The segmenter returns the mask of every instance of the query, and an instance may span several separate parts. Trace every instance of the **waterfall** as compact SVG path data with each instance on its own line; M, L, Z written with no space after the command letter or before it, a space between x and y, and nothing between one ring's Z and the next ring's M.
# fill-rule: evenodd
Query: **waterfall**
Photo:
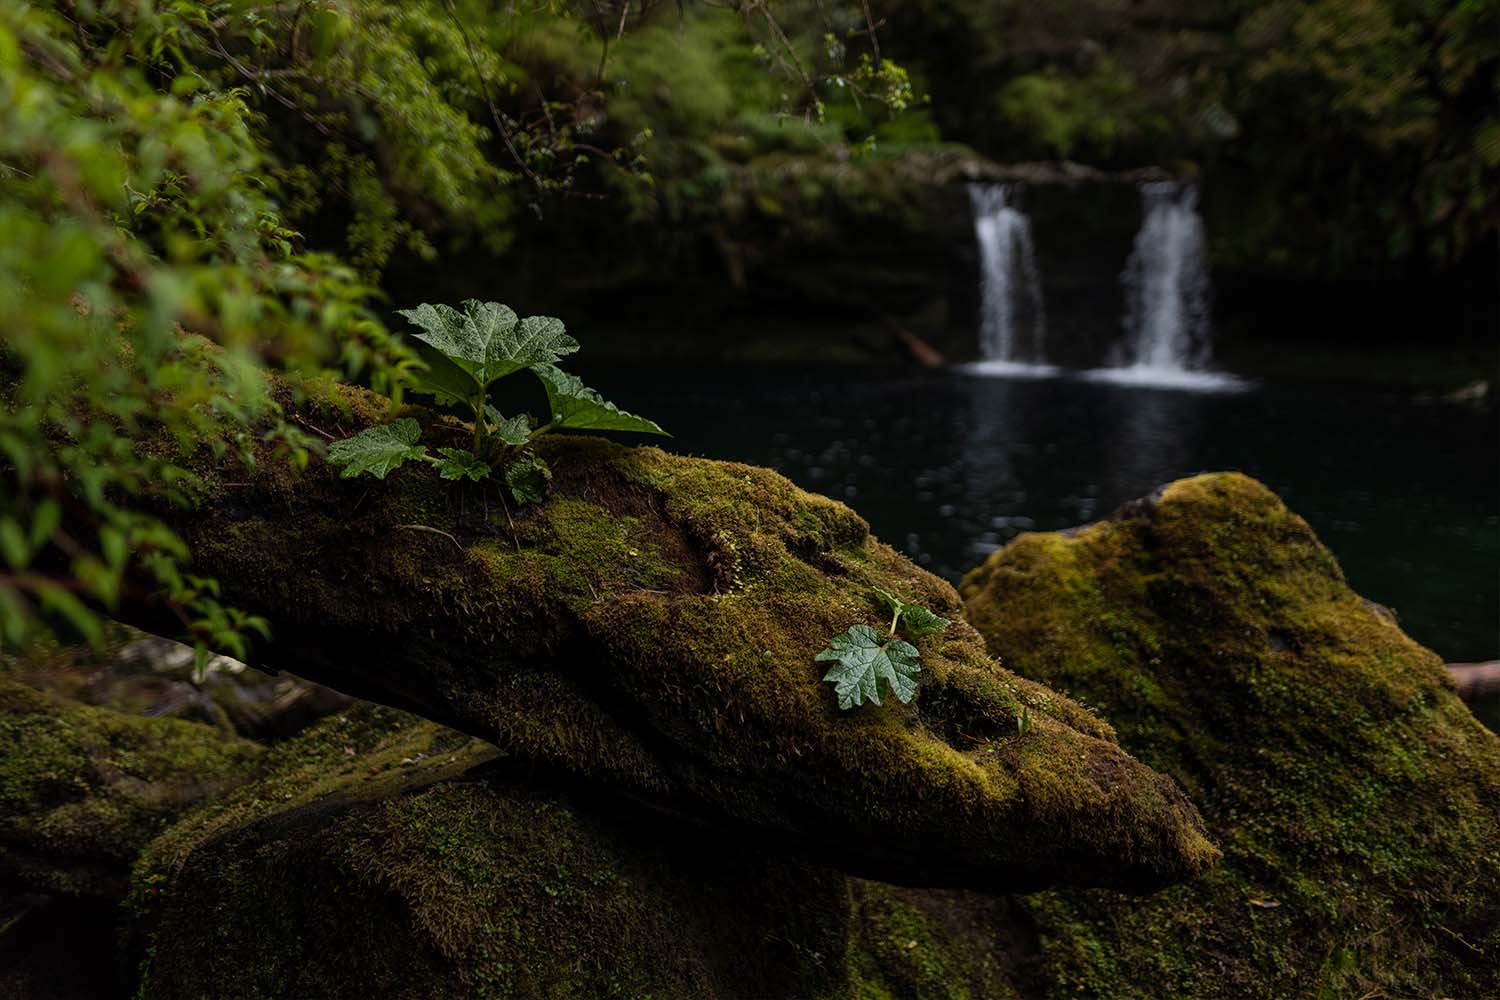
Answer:
M1012 204L1013 192L1007 184L970 184L968 188L973 211L975 231L980 250L981 282L980 353L986 362L1025 366L1038 366L1045 361L1045 323L1039 270L1027 217Z
M1197 190L1195 185L1168 181L1141 183L1143 221L1121 279L1126 301L1125 338L1113 361L1130 368L1171 374L1206 369L1211 353L1210 286L1204 225L1197 211Z

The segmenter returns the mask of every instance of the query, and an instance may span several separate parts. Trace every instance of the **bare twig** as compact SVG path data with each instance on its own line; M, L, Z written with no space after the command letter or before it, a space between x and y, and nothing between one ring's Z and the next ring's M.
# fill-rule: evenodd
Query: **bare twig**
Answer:
M397 524L392 526L393 528L411 530L425 532L443 536L447 538L453 543L460 553L464 552L463 546L453 535L445 531L430 526L418 524Z
M321 429L307 421L299 414L294 414L293 418L297 423L318 434L329 441L334 441L338 439L331 434Z
M495 126L506 148L527 179L540 191L543 189L542 181L526 162L519 152L490 93L488 82L480 67L467 29L459 15L452 0L447 0L446 7L464 42L468 58L478 81Z

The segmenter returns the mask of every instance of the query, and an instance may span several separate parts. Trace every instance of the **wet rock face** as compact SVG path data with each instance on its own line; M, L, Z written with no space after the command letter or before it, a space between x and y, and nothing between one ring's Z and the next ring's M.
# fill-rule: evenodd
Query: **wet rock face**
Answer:
M884 623L877 585L956 618L960 604L952 589L876 541L857 515L762 468L685 458L596 440L546 439L543 450L556 475L546 503L508 511L496 496L401 469L382 484L343 482L320 470L297 482L270 471L185 526L200 569L221 579L227 599L271 618L276 635L268 662L342 690L412 710L486 740L518 758L569 773L681 817L775 842L844 871L908 883L1008 889L1079 883L1147 890L1200 873L1218 857L1177 785L1123 753L1106 724L1070 700L1002 670L963 622L921 643L922 683L915 701L841 712L814 656L832 637L858 622ZM1024 708L1032 728L1017 736L1017 710Z
M1008 667L1084 700L1113 723L1125 748L1185 787L1225 852L1225 862L1201 879L1140 900L1102 892L1058 891L1019 900L1037 931L1050 996L1498 996L1500 987L1500 738L1481 727L1456 696L1439 658L1404 635L1389 614L1355 594L1309 528L1262 485L1238 474L1220 474L1181 481L1104 522L1066 534L1024 534L969 575L961 587L968 616Z
M148 956L140 995L148 1000L215 997L426 998L600 997L843 998L848 975L849 896L845 878L619 804L564 789L528 767L517 771L481 742L395 712L366 705L272 751L268 777L184 821L149 849L137 872L135 943Z

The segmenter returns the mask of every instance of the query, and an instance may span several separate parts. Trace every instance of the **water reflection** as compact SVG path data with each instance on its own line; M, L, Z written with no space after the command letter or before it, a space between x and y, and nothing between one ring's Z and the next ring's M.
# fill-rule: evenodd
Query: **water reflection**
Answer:
M1485 415L1448 407L1427 407L1377 394L1263 386L1241 393L1205 394L1117 386L1067 378L1031 380L827 371L716 369L646 373L623 370L587 373L620 406L654 417L677 436L668 446L679 452L771 465L808 489L845 500L867 518L878 535L933 571L953 581L1021 530L1055 530L1093 520L1175 478L1205 470L1239 469L1262 480L1312 523L1359 591L1396 609L1410 632L1451 659L1488 659L1500 652L1500 511L1500 433Z

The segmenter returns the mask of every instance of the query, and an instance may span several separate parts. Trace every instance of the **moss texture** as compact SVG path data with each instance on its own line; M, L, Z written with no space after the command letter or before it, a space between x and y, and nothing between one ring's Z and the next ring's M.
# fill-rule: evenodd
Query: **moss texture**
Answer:
M528 768L517 774L486 744L389 710L365 707L322 723L273 752L269 777L185 819L148 850L137 870L133 906L142 961L141 998L527 998L842 998L847 980L848 890L843 877L763 855L755 849L638 813L634 807L568 792L537 790L553 783Z
M176 720L142 718L66 702L0 676L0 894L32 892L113 899L123 896L130 865L143 846L190 806L247 779L253 773L261 748L202 724Z
M666 810L786 842L850 872L910 883L1015 889L1062 883L1152 888L1202 872L1218 855L1178 787L1121 752L1109 727L1082 706L1001 669L963 622L921 644L923 674L917 700L841 713L814 657L830 638L857 622L884 623L877 584L954 618L961 608L955 591L870 537L866 523L841 504L805 493L767 469L681 457L596 439L551 437L540 448L556 475L547 502L513 511L493 486L444 483L425 469L400 469L385 481L340 481L321 468L300 479L266 466L184 525L200 569L221 579L226 599L269 616L277 635L268 662L344 690L403 707L493 742L507 752L646 799ZM463 430L418 411L431 441ZM1016 736L1017 705L1030 712L1032 730Z
M1125 747L1187 788L1225 851L1225 863L1197 882L1137 900L1102 891L1051 892L1022 900L1037 928L1050 995L1061 997L1500 997L1500 738L1482 728L1455 695L1439 658L1405 636L1387 611L1356 596L1307 525L1261 485L1239 474L1219 474L1179 481L1102 523L1068 533L1023 535L965 578L967 612L994 652L1021 672L1089 702L1117 727Z

